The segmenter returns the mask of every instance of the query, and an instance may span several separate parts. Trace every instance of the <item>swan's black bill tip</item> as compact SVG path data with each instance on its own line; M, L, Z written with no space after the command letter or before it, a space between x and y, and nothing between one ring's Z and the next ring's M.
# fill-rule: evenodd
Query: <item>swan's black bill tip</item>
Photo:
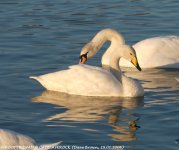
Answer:
M142 70L138 63L137 62L136 68L140 71L142 71Z

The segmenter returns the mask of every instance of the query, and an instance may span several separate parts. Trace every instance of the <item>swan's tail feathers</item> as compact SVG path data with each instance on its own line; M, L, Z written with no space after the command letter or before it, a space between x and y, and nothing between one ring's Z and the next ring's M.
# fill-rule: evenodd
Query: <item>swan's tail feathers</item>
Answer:
M34 149L35 150L45 150L54 149L58 149L58 146L63 142L61 141L58 142L50 144L43 144Z
M179 78L176 77L175 79L179 82Z
M29 78L33 79L38 80L38 77L36 76L30 76Z
M37 81L43 85L44 82L43 81L40 77L41 76L30 76L29 78L33 79Z
M43 87L47 89L48 85L45 80L42 80L44 79L40 76L31 76L28 78L34 79L40 83Z

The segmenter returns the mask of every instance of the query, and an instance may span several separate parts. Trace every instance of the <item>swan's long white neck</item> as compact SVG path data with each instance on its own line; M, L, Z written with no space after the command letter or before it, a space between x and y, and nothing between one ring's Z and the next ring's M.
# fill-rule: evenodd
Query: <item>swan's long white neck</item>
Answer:
M96 53L99 50L106 41L110 41L111 42L110 46L103 55L101 61L102 65L106 65L108 66L110 62L110 58L112 53L115 49L116 45L125 44L125 41L121 34L114 30L110 29L105 29L97 33L95 37L93 38L91 42L95 45L96 49L95 47Z
M114 54L110 56L112 57L110 60L109 68L111 73L116 77L116 79L120 81L121 82L122 73L121 72L119 65L120 57L121 59L120 53L115 53L115 56Z

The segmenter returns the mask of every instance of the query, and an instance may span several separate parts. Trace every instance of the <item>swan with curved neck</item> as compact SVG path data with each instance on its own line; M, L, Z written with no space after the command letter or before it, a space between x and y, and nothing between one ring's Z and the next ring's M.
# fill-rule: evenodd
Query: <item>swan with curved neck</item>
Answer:
M141 41L137 43L132 46L135 50L137 57L141 67L144 68L179 68L179 37L175 36L165 36L163 37L157 37L151 38ZM86 55L81 63L85 62L87 58L90 58L94 56L99 50L106 41L110 41L111 43L110 47L107 49L103 56L101 61L102 65L108 66L110 61L111 53L115 50L114 46L117 44L124 44L125 42L121 34L114 30L110 29L105 29L99 32L98 32L90 42L84 46L81 52L81 56L85 56ZM133 65L124 59L121 59L120 64L120 66L130 67L134 67Z
M30 77L35 79L41 83L47 90L64 92L70 94L88 96L96 96L131 97L138 97L143 96L144 93L143 88L138 82L124 75L120 70L119 64L120 58L124 58L133 64L139 70L141 70L137 60L135 52L133 48L125 44L125 42L121 35L115 31L110 29L108 29L98 33L96 37L89 43L84 47L80 57L80 63L84 63L87 59L93 56L98 49L103 45L105 41L110 40L111 44L108 50L103 57L104 60L106 54L107 55L110 54L109 65L109 70L104 69L100 67L91 66L82 64L71 66L70 65L69 69L56 72L34 77Z
M80 52L81 58L81 59L80 63L83 64L87 59L92 57L96 54L106 41L110 41L111 43L109 47L105 52L102 57L101 63L103 64L101 65L109 65L110 61L111 54L112 54L116 47L116 46L121 45L125 45L125 41L121 34L114 30L110 29L104 29L97 33L92 40L83 47L81 53Z

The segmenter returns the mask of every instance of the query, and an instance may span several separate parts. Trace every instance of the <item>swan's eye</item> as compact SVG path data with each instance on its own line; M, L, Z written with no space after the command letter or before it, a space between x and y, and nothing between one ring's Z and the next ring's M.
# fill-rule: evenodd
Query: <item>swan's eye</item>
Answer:
M132 53L129 54L132 55Z

